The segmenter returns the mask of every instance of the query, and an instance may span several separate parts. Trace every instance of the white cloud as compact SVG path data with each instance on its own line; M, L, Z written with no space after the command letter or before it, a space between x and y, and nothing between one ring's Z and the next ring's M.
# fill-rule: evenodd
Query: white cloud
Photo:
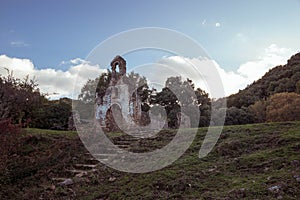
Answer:
M226 96L237 92L241 89L244 89L247 85L260 78L270 69L278 65L285 64L288 59L296 52L286 48L281 48L274 44L273 44L265 49L264 54L260 56L257 60L246 62L239 67L237 71L227 71L220 66L213 60L193 58L185 58L178 56L174 56L163 58L151 67L148 71L144 69L139 71L151 81L162 84L164 84L165 79L171 76L179 76L188 77L193 80L197 87L201 88L212 94L212 89L216 83L215 74L213 74L211 68L215 68L218 72L222 81ZM218 93L211 96L220 98L222 93Z
M29 46L29 44L23 41L11 41L10 45L13 47L25 47Z
M217 81L215 74L219 73L218 72L215 66L215 62L206 58L189 58L178 56L172 56L168 57L165 57L152 64L140 66L132 70L148 78L151 87L153 84L158 90L165 86L165 82L169 77L180 76L184 79L188 78L193 80L197 87L204 89L215 97L224 96L224 93L218 89L222 89L222 85L220 81ZM220 87L211 87L218 85L218 83Z
M222 95L210 92L217 82L213 69L217 70L223 83L226 96L238 92L239 89L243 89L249 84L263 76L270 68L286 63L287 59L296 52L286 48L281 48L274 44L266 48L262 55L255 60L246 62L239 67L236 71L227 71L220 66L213 60L202 58L185 58L177 56L164 57L155 63L149 65L136 67L132 70L145 76L150 81L150 85L157 87L155 88L163 87L166 79L171 76L178 76L189 77L199 87L207 91L214 97L221 97ZM14 72L15 77L22 78L29 74L31 78L36 77L39 87L43 93L59 93L50 96L52 99L66 96L72 98L73 88L75 92L74 97L76 97L82 87L88 79L93 79L99 76L104 70L99 68L99 66L92 66L87 62L79 58L68 61L63 61L70 66L67 71L58 70L49 68L45 69L36 69L30 59L12 58L5 55L0 55L0 74L4 75L7 73L4 68L8 68Z
M275 44L271 45L265 49L264 54L257 59L253 61L249 61L243 64L238 68L237 73L243 76L248 82L249 83L260 78L261 77L270 69L278 65L285 64L287 60L292 54L297 53L290 50L292 49L282 48L279 47Z
M217 22L215 25L215 27L220 27L221 26L220 22Z
M72 64L76 64L76 65L85 63L85 60L84 60L80 58L77 58L70 60L71 65Z
M24 77L29 74L33 74L34 70L34 66L32 62L28 59L12 58L9 57L5 55L0 55L0 74L2 74L2 75L7 73L4 68L6 68L14 72L15 75L19 78Z
M72 97L73 91L74 89L74 97L78 97L77 96L81 88L86 82L89 79L93 79L99 76L99 75L106 70L101 69L97 66L92 66L87 62L79 58L69 61L74 65L70 65L68 70L64 71L50 68L44 69L36 69L33 64L29 59L13 58L9 57L5 55L0 55L0 74L5 75L7 73L5 69L6 68L13 72L14 76L21 79L28 75L32 78L36 79L40 89L44 93L50 93L49 97L52 99L56 99L62 97Z

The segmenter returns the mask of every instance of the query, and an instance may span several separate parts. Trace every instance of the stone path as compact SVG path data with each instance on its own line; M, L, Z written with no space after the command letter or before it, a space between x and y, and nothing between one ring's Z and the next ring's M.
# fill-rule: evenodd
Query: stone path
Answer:
M98 167L100 162L96 159L106 160L117 155L118 154L112 153L111 154L112 150L107 149L107 153L97 154L93 155L96 157L94 157L89 153L85 153L86 158L87 157L84 161L84 163L79 163L72 165L69 170L68 168L66 171L66 175L68 175L68 177L56 177L52 178L53 183L56 185L61 186L70 185L74 184L73 180L75 177L79 178L87 176L97 171L99 167ZM113 143L115 144L115 145L122 149L129 149L131 144L133 140L119 140Z
M100 169L101 167L99 160L106 161L118 155L114 152L118 152L120 153L125 151L123 150L130 150L128 149L134 150L134 148L141 148L141 149L150 147L153 145L146 143L139 143L145 139L142 138L147 138L152 139L157 137L148 131L137 130L141 137L131 137L123 136L112 139L114 144L121 150L115 149L105 148L105 152L98 154L94 154L93 156L89 153L85 153L83 157L82 162L71 165L65 172L65 177L56 177L51 179L55 185L69 185L74 184L73 179L76 178L86 177Z

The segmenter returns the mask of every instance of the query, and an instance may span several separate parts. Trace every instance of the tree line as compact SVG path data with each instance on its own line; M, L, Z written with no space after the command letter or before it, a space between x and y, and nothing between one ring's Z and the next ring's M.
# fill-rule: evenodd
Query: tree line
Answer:
M12 72L8 71L7 76L0 75L0 123L7 124L8 120L12 124L17 124L22 127L29 127L49 129L68 129L68 121L71 115L71 99L65 98L60 99L52 101L46 98L47 95L41 93L35 80L31 79L27 76L23 79L19 79L14 77Z
M146 78L134 72L128 74L129 83L135 83L129 87L133 87L138 84L137 95L141 98L143 115L147 122L147 113L151 107L158 105L162 106L166 110L168 126L172 128L178 127L177 115L184 104L192 104L196 106L200 113L200 117L198 121L191 119L192 127L198 127L209 126L211 120L212 110L212 103L217 105L226 99L227 105L225 125L230 125L282 121L300 120L300 52L290 58L286 65L274 67L261 78L237 93L224 98L215 100L209 97L208 93L200 88L196 88L192 80L179 77L169 77L166 81L164 86L159 92L154 88L149 88ZM35 81L28 78L20 79L14 77L12 72L8 72L7 76L0 75L0 123L6 123L17 124L23 127L29 127L49 129L63 129L61 130L73 129L70 124L72 124L72 100L67 98L62 98L58 100L51 100L47 99L47 94L42 94L39 90L38 86ZM78 98L77 105L84 104L95 104L95 91L99 95L103 97L109 84L111 77L111 73L109 70L93 80L88 80L82 88ZM216 115L222 112L222 107L218 108L212 112ZM94 111L87 110L87 115ZM193 109L187 112L192 113Z
M225 124L229 125L238 124L260 123L265 122L288 121L300 120L300 53L297 53L288 60L286 65L281 65L271 69L261 78L237 93L226 98L228 107L227 111Z

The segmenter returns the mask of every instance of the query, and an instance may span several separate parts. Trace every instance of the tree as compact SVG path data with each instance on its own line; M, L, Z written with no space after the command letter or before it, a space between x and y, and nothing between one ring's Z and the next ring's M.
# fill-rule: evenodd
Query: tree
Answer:
M179 126L177 117L180 112L182 112L190 117L191 127L208 126L210 119L211 101L207 93L199 88L195 89L193 82L189 78L183 81L181 77L169 77L166 81L165 86L162 91L156 94L151 99L151 104L153 105L158 104L164 107L167 113L168 125L171 128L176 128ZM200 111L201 115L199 120L199 112Z
M266 102L265 100L261 100L254 103L254 104L249 107L249 111L251 112L254 117L254 122L258 123L262 123L266 121Z
M136 95L137 94L141 102L141 108L143 112L148 112L150 108L149 103L150 105L150 96L153 91L149 88L148 83L146 77L140 75L140 74L134 72L130 72L132 73L128 74L127 82L126 83L128 84L130 92L131 91L133 91L132 96L135 97Z
M239 108L233 107L231 107L227 109L226 114L225 125L237 125L253 123L253 117L251 113L250 113L246 107Z
M106 70L108 71L106 73L102 73L100 76L93 80L88 80L82 88L80 93L78 97L79 101L86 103L94 103L96 94L98 95L98 97L102 98L104 97L111 82L111 78L112 74L110 70ZM137 90L137 92L142 102L148 102L151 91L148 86L146 78L141 76L137 73L132 72L126 77L124 77L125 83L129 86L129 90L133 91ZM133 92L132 94L133 96L137 93Z
M80 93L78 97L78 101L73 101L73 104L76 110L80 110L80 117L84 119L89 119L94 116L95 108L94 106L95 102L95 96L101 103L101 101L108 91L108 88L113 85L119 83L114 83L112 80L112 72L108 69L107 72L102 74L97 78L93 80L88 80L82 88ZM149 104L150 100L150 95L152 92L148 86L147 79L135 72L130 73L122 76L122 83L127 85L132 99L135 99L137 95L141 103L142 117L141 124L147 124L149 121L147 113L150 108ZM120 78L121 75L120 72L116 72L116 76ZM110 112L106 113L110 115Z
M168 127L173 128L178 127L177 120L177 115L180 111L180 107L178 101L178 99L171 89L167 87L164 87L161 92L158 93L152 96L150 104L154 105L158 104L165 108L167 114L168 126Z
M8 76L0 76L0 119L10 119L12 123L23 124L28 123L35 117L34 114L36 110L38 110L46 99L39 91L38 86L34 80L30 80L27 75L23 80L13 77L13 72L8 71Z
M255 81L244 89L239 91L237 94L230 95L227 99L227 103L228 107L235 107L239 108L243 107L247 107L251 105L260 100L265 100L272 95L277 93L288 92L295 92L299 91L296 87L300 88L297 85L300 80L300 53L297 53L289 59L286 65L281 65L273 68L268 72L259 80Z
M31 123L33 127L46 129L67 130L68 128L68 122L72 112L71 99L66 98L62 98L58 100L49 101L43 104L43 105L36 114L36 117Z
M299 80L296 85L296 93L300 94L300 80Z
M300 94L294 93L280 93L272 95L267 101L266 104L266 120L270 122L281 121L291 121L300 120Z
M197 104L199 107L200 114L200 118L199 125L200 127L209 126L210 121L211 117L211 99L209 98L209 94L199 88L198 87L195 91L195 92L197 99Z

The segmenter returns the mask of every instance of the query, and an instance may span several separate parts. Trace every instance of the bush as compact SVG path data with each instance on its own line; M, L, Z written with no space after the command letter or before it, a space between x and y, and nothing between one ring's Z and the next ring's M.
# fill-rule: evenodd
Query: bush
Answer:
M290 121L295 121L300 120L300 95L296 93L278 93L274 95L273 95L267 100L266 105L266 120L269 122Z
M19 134L21 131L21 125L12 124L10 119L3 119L1 120L0 121L0 133L1 137L3 135L12 135Z
M6 164L11 155L15 153L18 147L18 135L22 132L21 125L18 125L12 124L10 119L3 119L1 120L0 121L0 171L2 171L6 166Z

